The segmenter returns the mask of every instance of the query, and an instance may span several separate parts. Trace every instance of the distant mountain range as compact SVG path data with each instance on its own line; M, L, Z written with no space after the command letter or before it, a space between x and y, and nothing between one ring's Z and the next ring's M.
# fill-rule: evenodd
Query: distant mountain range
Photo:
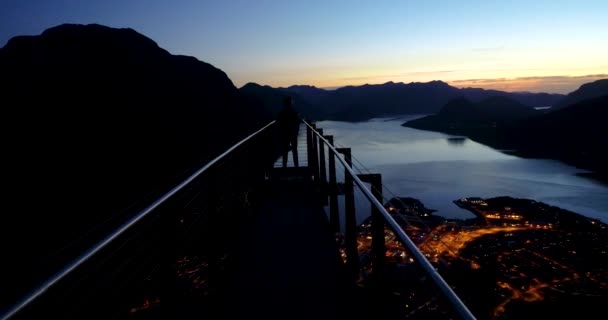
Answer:
M542 93L508 92L475 88L455 88L442 81L409 84L389 82L377 85L348 86L334 90L325 90L310 86L294 86L286 88L273 88L250 83L239 90L257 101L273 114L279 109L283 97L289 95L295 98L297 109L306 117L318 120L364 121L370 118L405 114L434 114L403 124L409 127L467 136L473 139L497 148L517 150L520 155L559 159L578 166L596 171L601 178L607 180L608 151L606 125L602 124L606 117L606 97L608 93L608 79L582 85L579 89L567 95Z
M453 87L442 81L433 81L425 83L409 83L409 84L389 82L377 85L348 86L334 90L325 90L310 86L293 86L286 88L273 88L250 83L244 86L240 90L265 102L266 107L271 110L279 110L281 97L288 95L294 96L299 111L306 116L318 120L325 119L349 121L362 121L376 117L389 116L405 114L430 114L438 112L448 101L458 97L465 97L473 102L477 102L492 97L504 97L512 99L522 104L533 107L542 107L551 106L563 99L565 95L557 94L518 92L514 93L476 88L465 88L461 89Z
M479 103L473 103L463 97L450 101L437 114L410 121L402 125L414 128L437 131L466 136L494 147L515 150L521 155L559 159L583 168L594 170L604 180L608 181L608 126L604 123L608 117L608 80L600 80L582 85L579 89L571 93L557 104L555 110L543 111L536 111L513 100L498 101L494 98L487 99Z

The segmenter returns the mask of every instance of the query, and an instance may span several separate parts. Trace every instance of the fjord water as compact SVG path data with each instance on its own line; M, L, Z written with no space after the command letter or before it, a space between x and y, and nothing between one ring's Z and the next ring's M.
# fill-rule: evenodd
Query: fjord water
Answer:
M426 207L437 210L436 214L449 218L472 218L472 214L456 206L452 201L464 197L478 196L483 197L507 196L532 199L553 205L608 222L608 186L587 178L575 175L586 171L555 160L541 159L527 159L507 154L463 137L457 137L441 133L414 129L400 126L406 121L414 119L420 116L407 116L390 119L374 119L364 122L352 123L332 121L319 121L316 127L323 128L326 135L333 135L338 147L351 147L355 165L361 167L357 160L373 173L381 173L384 187L398 196L414 197L422 201ZM385 189L385 198L391 196Z

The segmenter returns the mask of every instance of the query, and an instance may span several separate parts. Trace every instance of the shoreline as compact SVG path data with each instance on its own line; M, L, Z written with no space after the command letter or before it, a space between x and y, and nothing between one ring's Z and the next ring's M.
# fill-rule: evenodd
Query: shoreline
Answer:
M590 171L586 172L575 173L574 175L589 179L604 185L608 186L608 173L583 165L578 161L563 157L552 156L550 152L533 152L510 146L511 147L502 146L497 143L492 143L492 141L481 137L477 135L473 135L457 130L451 130L448 128L432 128L411 123L417 120L415 119L401 124L401 126L419 130L435 132L462 137L465 137L471 140L489 147L504 154L515 156L526 159L538 159L555 160L576 168L581 170Z

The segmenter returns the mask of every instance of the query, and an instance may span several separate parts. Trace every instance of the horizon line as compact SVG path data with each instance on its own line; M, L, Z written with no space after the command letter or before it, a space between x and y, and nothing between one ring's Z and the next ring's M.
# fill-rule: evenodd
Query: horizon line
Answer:
M546 76L531 76L507 78L484 78L468 79L446 80L437 79L426 81L412 81L408 82L391 80L384 82L372 83L368 82L356 84L351 84L335 86L319 86L303 83L292 84L287 86L283 85L276 86L250 81L237 88L241 88L250 83L254 83L263 86L268 86L272 88L288 88L294 86L308 86L323 90L332 91L347 87L354 87L391 84L390 83L407 85L417 83L442 82L459 89L466 89L471 88L487 90L494 90L512 93L536 93L557 94L566 95L578 89L583 84L601 80L608 79L608 74L589 74L577 76L566 75ZM527 89L516 86L509 89L509 84L513 85L513 83L529 81L552 81L562 86L567 85L562 82L569 80L575 82L583 82L575 86L575 89L566 92L564 91L559 92L550 90L534 89ZM502 84L507 88L498 88Z

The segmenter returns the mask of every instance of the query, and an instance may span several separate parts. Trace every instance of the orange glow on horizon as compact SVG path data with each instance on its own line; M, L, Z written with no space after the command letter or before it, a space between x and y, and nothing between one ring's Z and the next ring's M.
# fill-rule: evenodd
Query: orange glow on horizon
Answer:
M420 71L399 73L395 72L387 72L387 68L375 69L358 72L329 68L325 73L318 69L299 72L295 70L280 76L275 75L270 77L266 74L264 81L256 81L253 75L237 75L236 79L246 77L249 81L236 81L239 88L250 81L274 87L287 87L293 85L311 85L321 88L334 89L346 86L358 86L366 84L381 84L389 82L401 82L405 83L418 82L427 82L435 80L443 81L454 87L463 88L469 87L490 89L513 92L518 91L557 93L567 94L579 88L582 84L608 78L608 66L581 69L578 73L561 73L556 71L539 74L532 70L520 73L515 70L506 70L499 72L487 72L476 70L454 70Z

